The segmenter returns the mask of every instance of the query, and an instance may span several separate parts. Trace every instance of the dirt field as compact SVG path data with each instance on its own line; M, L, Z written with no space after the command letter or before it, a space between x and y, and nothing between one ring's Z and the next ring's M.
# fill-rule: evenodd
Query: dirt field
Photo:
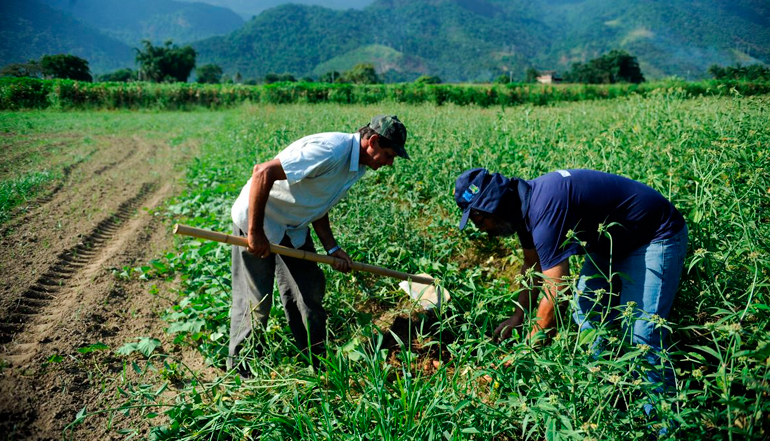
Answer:
M111 420L142 431L144 422L133 414L126 417L106 412L86 418L84 422L64 432L84 406L88 412L110 409L121 401L116 388L135 374L129 366L132 358L116 355L116 349L139 336L158 338L168 348L160 313L172 304L171 283L130 280L114 276L125 267L140 266L168 251L172 242L169 225L163 223L154 211L176 192L181 170L179 164L186 160L195 146L173 147L160 140L139 135L123 138L105 136L86 138L76 133L47 140L44 135L3 137L1 175L24 168L30 159L44 154L49 166L66 163L60 179L23 207L18 207L0 231L0 440L93 439L122 439L126 436L110 429ZM205 372L201 355L190 350L169 355ZM77 350L100 342L110 348L84 353ZM149 294L151 284L158 284L158 294Z

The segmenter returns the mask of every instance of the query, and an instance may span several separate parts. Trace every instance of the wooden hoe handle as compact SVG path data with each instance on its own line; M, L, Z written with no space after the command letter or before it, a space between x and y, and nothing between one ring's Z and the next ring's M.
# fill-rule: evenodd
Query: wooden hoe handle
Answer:
M175 224L173 232L175 234L184 235L244 247L248 247L247 239L243 237L197 228L179 224ZM394 270L378 266L357 262L353 262L352 269L395 278L401 280L410 280L414 282L426 284L430 285L434 282L433 278L415 275ZM331 265L337 260L342 260L331 256L322 255L297 249L286 247L280 245L270 244L270 250L272 253L304 260L323 263Z

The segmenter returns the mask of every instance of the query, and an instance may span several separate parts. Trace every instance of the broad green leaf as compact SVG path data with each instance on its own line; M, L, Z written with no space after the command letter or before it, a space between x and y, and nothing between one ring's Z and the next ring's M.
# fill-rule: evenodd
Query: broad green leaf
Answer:
M80 353L85 354L87 354L93 352L105 350L109 349L109 346L106 345L102 343L99 342L97 343L82 347L76 350Z
M161 345L160 341L156 339L148 337L142 337L137 345L137 350L147 357L149 357L155 349Z

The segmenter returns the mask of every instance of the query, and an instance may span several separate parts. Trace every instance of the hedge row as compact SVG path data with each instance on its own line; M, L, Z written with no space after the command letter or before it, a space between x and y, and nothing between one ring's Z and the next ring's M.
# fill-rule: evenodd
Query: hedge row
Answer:
M555 102L614 98L635 94L664 93L697 96L731 93L743 95L765 94L770 92L770 83L755 83L734 81L718 82L713 80L698 82L670 81L635 84L591 85L544 85L526 84L492 85L418 84L410 83L379 85L364 85L309 83L280 83L258 86L234 85L212 85L192 83L157 84L153 83L88 83L66 80L43 80L27 78L0 78L0 110L55 108L60 109L134 109L147 108L168 110L187 109L196 107L221 108L249 101L274 104L293 103L316 103L325 102L351 104L364 104L386 101L410 103L453 103L458 105L501 106L524 104L544 105Z

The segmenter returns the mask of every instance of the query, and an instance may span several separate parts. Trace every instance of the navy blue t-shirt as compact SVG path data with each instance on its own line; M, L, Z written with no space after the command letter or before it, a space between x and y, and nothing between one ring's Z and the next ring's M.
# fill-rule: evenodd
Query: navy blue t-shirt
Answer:
M678 233L685 224L683 217L670 202L659 193L645 184L621 176L590 170L559 170L526 182L531 186L531 194L525 217L525 227L517 231L523 248L536 250L543 270L551 269L569 256L586 252L609 255L611 247L613 256L621 258L641 246L656 240L668 239ZM599 224L608 225L612 223L620 224L607 228L613 242L598 232ZM568 230L574 231L577 238L567 241ZM578 241L586 243L585 248Z

